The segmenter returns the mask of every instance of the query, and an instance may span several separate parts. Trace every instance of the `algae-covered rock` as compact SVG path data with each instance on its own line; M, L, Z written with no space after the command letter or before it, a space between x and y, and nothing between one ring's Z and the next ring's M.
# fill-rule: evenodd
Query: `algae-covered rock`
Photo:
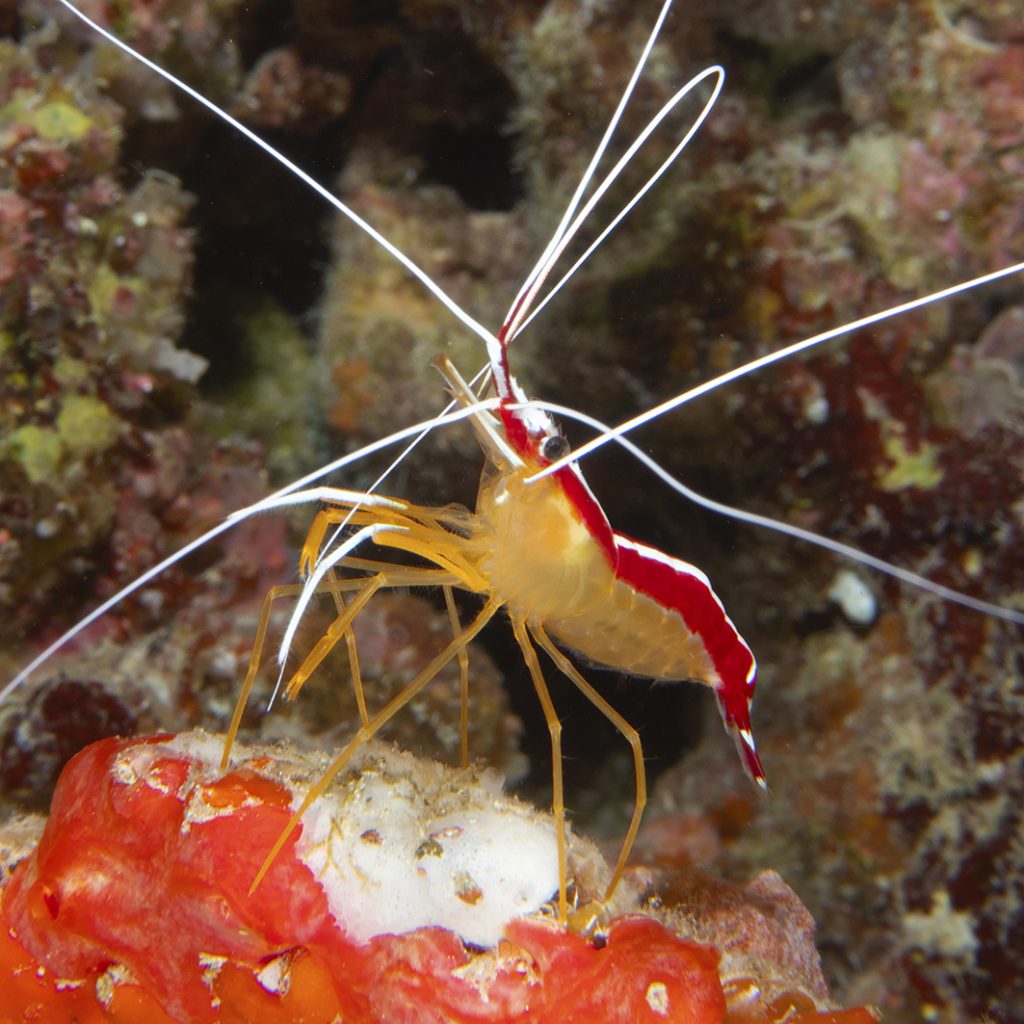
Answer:
M27 0L0 60L0 388L0 595L11 636L35 644L187 537L261 493L263 456L236 436L260 437L275 472L292 472L438 410L444 401L429 358L447 352L469 375L482 360L481 345L353 229L199 116L167 87L59 16L64 33L29 34L52 13L48 0ZM867 3L734 0L676 6L622 136L635 135L673 89L710 61L723 61L730 77L722 100L682 161L513 348L512 367L532 391L613 421L782 344L1021 258L1024 96L1021 13L1015 0ZM1021 929L1019 811L1022 782L1019 630L868 576L873 612L852 623L831 596L841 566L832 557L694 512L611 455L589 475L616 526L704 568L762 666L755 720L774 797L755 805L717 728L665 778L655 802L670 836L716 855L734 878L776 868L804 897L821 929L825 973L844 999L884 1004L893 1020L1022 1017L1020 971L1007 953ZM616 102L656 11L635 5L414 0L367 9L303 0L286 15L194 0L124 7L117 29L255 122L401 245L484 324L495 328L555 223ZM674 472L717 497L818 530L974 595L1020 607L1023 461L1017 282L1010 282L876 327L662 420L638 439ZM152 690L124 700L143 725L227 718L264 587L293 578L286 530L266 520L199 562L178 570L108 628L110 646L78 655L126 696L122 660L151 665ZM564 692L570 799L616 829L630 807L628 752ZM607 685L664 769L696 743L696 700L632 680ZM390 481L401 494L470 503L481 460L468 430L454 430ZM331 729L332 679L278 728L318 736ZM538 766L549 738L524 675L511 697ZM456 712L448 691L424 715L445 747ZM644 178L640 170L594 214L595 233ZM200 244L191 321L183 313L195 238ZM480 700L510 728L491 681ZM667 131L639 159L647 169L666 151ZM60 422L107 425L78 441ZM420 645L394 636L381 661ZM360 465L343 484L373 480L378 466ZM118 641L133 631L149 636L126 656ZM140 165L182 176L196 204L171 180ZM673 115L678 136L698 101Z
M0 521L15 554L3 566L4 631L8 637L20 636L43 614L49 617L90 565L97 568L116 517L119 464L126 458L125 441L140 427L142 409L175 394L179 377L164 366L184 323L180 304L189 283L190 238L181 221L190 202L174 181L150 175L128 190L117 181L122 111L72 62L65 66L46 58L55 37L47 29L30 36L20 45L4 40L0 100L3 105L0 175L4 230L0 234L4 343L0 359L4 435L0 460Z

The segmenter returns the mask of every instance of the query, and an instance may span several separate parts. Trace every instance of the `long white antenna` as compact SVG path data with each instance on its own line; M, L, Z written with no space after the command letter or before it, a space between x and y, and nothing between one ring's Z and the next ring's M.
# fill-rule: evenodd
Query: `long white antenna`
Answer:
M658 17L617 106L566 208L558 225L537 262L526 277L506 315L505 322L509 325L508 340L518 332L512 320L520 312L526 314L537 291L558 257L553 254L567 232L571 220L594 176L597 168L607 149L655 44L674 0L665 0Z
M721 90L724 79L724 68L707 68L679 90L661 109L601 183L579 216L574 215L594 177L638 82L673 2L665 0L631 76L601 139L541 256L526 277L508 311L505 322L505 344L510 343L566 283L670 166L692 138L710 112ZM696 120L667 159L574 264L524 322L519 322L528 312L546 277L593 209L645 142L674 107L711 73L719 76L713 93ZM368 488L372 494L425 438L425 433L416 437L401 451ZM323 547L320 558L326 557L343 532L351 516L359 508L358 503L343 521L337 525ZM469 385L475 384L490 367L484 367L472 379ZM453 409L455 403L448 403L443 412ZM494 353L489 349L492 368Z
M606 428L603 433L529 478L526 482L533 482L551 474L608 443L632 431L701 396L761 369L844 335L887 319L954 296L963 292L1024 271L1024 261L1016 264L928 294L818 334L757 358L690 389L612 428Z
M492 355L500 348L494 335L467 312L424 270L361 216L324 186L259 135L208 98L174 75L136 50L82 12L68 0L57 0L60 4L113 45L154 72L210 111L272 157L362 230L383 248L438 299L456 318L484 341Z
M509 314L516 319L508 333L509 339L523 329L655 183L702 124L722 87L723 70L710 67L681 89L656 116L602 182L580 213L576 212L613 135L673 1L665 0L660 15L618 106L552 238L520 290ZM761 368L855 330L1024 270L1023 262L824 332L755 360L703 384L611 429L577 412L544 403L530 403L591 424L603 433L533 479L538 479L612 440L625 446L679 492L713 510L789 534L857 560L954 601L1016 623L1024 622L1023 615L948 589L825 537L706 499L672 477L622 435L691 400ZM573 235L634 154L682 97L711 74L719 76L713 95L674 151L531 314L529 310L544 280ZM336 460L232 516L151 569L102 604L30 662L0 692L2 703L33 671L105 613L195 549L253 514L313 498L295 493L325 475L395 443L495 407L495 399L441 415L402 430ZM139 53L73 6L68 0L58 2L105 39L171 83L257 145L371 237L414 276L463 324L485 341L493 366L500 351L498 339L464 310L425 271L346 204L252 130L172 74Z
M710 511L796 538L862 564L946 600L1017 625L1024 625L1024 612L1004 607L963 593L859 550L849 545L798 526L722 503L700 494L671 474L655 460L623 435L628 428L625 424L617 428L611 428L592 417L556 403L534 401L527 404L563 418L576 420L600 432L598 440L604 443L610 440L619 444L678 493ZM577 450L583 451L586 445Z
M724 85L725 71L721 66L715 65L705 69L678 90L665 104L637 137L590 198L553 250L543 276L537 281L537 289L596 205L651 135L679 102L709 77L715 77L714 89L696 119L665 160L594 240L538 305L529 313L529 303L524 303L518 315L508 341L523 331L641 200L676 160L703 124L716 102ZM536 293L535 289L531 294L530 304Z

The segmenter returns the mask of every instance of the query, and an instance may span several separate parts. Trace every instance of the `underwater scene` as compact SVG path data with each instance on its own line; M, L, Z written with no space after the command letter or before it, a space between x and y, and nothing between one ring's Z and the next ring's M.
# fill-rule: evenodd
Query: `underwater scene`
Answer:
M263 150L54 0L0 0L0 688L0 1022L598 1022L914 1024L1024 1021L1024 280L1018 270L849 331L688 400L568 466L558 461L608 424L618 424L784 347L1024 262L1024 8L1012 0L678 0L653 38L661 4L606 0L77 0L80 11L280 150L431 276L434 293L369 235ZM654 40L588 195L657 121L574 234L561 222L650 39ZM544 298L694 128L685 150L550 300ZM523 396L564 407L550 418ZM566 247L534 269L552 238ZM170 559L122 600L118 592Z

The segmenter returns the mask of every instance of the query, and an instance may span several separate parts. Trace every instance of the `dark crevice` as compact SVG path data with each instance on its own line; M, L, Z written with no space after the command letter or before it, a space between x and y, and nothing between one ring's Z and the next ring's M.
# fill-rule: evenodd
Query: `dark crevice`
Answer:
M491 126L478 124L462 128L450 123L440 123L428 134L424 146L424 176L454 189L467 206L482 211L506 211L512 209L523 196L523 181L512 169L516 144L513 138Z
M835 74L835 62L832 55L808 46L780 43L770 46L723 31L716 34L717 50L735 78L732 88L746 95L760 95L770 102L780 115L795 105L808 100L816 105L840 107L840 93Z

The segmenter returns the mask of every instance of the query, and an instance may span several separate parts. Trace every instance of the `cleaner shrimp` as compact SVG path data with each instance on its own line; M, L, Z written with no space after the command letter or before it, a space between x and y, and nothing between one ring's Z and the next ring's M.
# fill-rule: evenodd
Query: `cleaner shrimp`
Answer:
M325 530L340 520L358 528L361 539L387 543L388 526L394 535L405 529L430 533L432 547L428 549L432 560L439 570L433 577L416 576L414 571L403 569L388 570L395 575L380 580L379 584L368 586L363 580L351 586L358 594L357 598L339 618L328 639L330 643L340 640L352 618L370 597L376 587L406 585L411 581L438 584L445 586L474 584L475 580L469 573L475 566L458 561L458 552L443 549L438 539L438 528L443 527L457 537L466 524L455 521L459 518L454 512L447 514L452 518L447 521L442 513L422 509L414 510L409 505L393 499L368 497L365 493L354 494L326 488L315 492L306 489L250 507L245 513L279 507L294 502L322 498L338 513L322 512L307 541L303 554L304 567L310 572L306 586L286 588L287 592L301 592L300 613L315 589L340 594L343 584L331 578L333 568L345 568L345 559L351 557L354 549L350 544L336 548L326 557L320 554L321 542L326 535ZM488 411L474 402L471 394L452 369L447 370L450 386L460 397L463 403L461 417L474 421L496 459L522 458L528 446L534 458L541 454L544 460L537 465L538 470L545 466L556 473L572 474L571 479L577 479L575 470L570 469L571 463L562 461L562 441L553 439L559 436L545 423L537 437L524 425L525 435L511 441L511 452L508 447L510 438L516 436L516 424L530 424L542 422L520 408L521 395L515 388L508 370L506 350L502 346L499 351L492 351L492 369L496 372L501 402L499 409L505 431L509 433L504 447L495 439ZM569 672L570 676L631 741L637 780L636 807L617 866L615 881L619 878L635 836L643 803L643 762L636 732L607 704L579 675L551 641L543 621L532 636L555 661L560 669ZM528 653L532 648L529 637L523 634L529 623L525 615L513 616L517 638L522 646L541 699L556 749L554 753L556 773L560 772L560 761L556 737L560 727L544 688L535 656ZM749 724L737 709L730 705L724 709L727 724L735 731L748 770L757 779L764 778L759 761L753 750ZM816 392L813 381L800 373L790 393L791 400L804 399L803 411L810 422L820 415L823 404L827 412L828 400L820 391ZM744 716L752 693L753 675L753 658L743 664L733 688L728 691L728 695L739 700ZM621 557L628 550L633 557L653 561L670 568L677 575L684 564L670 558L658 559L650 548L621 538L622 544L617 551ZM450 652L453 656L484 619L493 615L504 601L499 602L492 596L472 626L464 630L456 630L460 641ZM887 439L890 448L904 463L913 462L918 438L897 437ZM706 643L703 649L704 666L689 666L684 673L704 680L719 689L713 673L709 672L706 660L712 655ZM580 634L571 635L566 626L560 631L552 627L549 632L557 639L562 639L571 648L586 650L586 638ZM731 650L740 658L744 651L749 657L749 650L723 611L721 620L730 631ZM797 301L788 313L788 320L814 322L814 318ZM310 656L311 660L300 670L292 689L296 691L322 651L322 646ZM508 342L514 335L519 323L513 319L506 322L506 328L499 337ZM563 865L560 907L563 919L566 911L565 875ZM596 529L592 519L589 526L598 535L605 534L606 524L598 523ZM993 613L998 611L989 603L975 602L976 606ZM405 549L423 554L424 550L409 542ZM614 659L596 654L595 660L614 664ZM1005 614L1012 622L1020 622L1019 614L1011 612ZM640 666L637 674L658 675L662 673L644 671ZM547 611L545 621L555 618L555 611ZM293 637L295 618L285 640ZM410 699L418 684L414 683L407 692ZM697 582L704 588L706 582L696 575ZM466 589L475 590L488 588L468 585ZM560 788L560 779L556 777L555 785L556 793ZM571 415L570 410L562 410L563 417ZM453 548L459 547L456 541L448 541ZM564 857L564 844L560 848L560 857ZM365 728L370 716L366 716L363 723ZM410 436L417 431L408 431L405 436ZM798 224L794 230L803 230ZM583 506L576 504L577 512ZM535 279L539 288L541 282Z

